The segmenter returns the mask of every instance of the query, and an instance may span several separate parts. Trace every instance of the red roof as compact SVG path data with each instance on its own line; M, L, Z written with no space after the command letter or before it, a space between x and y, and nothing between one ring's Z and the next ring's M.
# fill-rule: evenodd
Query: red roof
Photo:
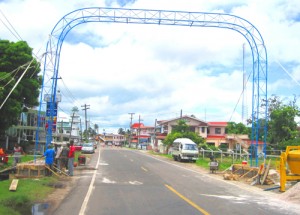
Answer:
M144 124L142 123L134 123L134 125L133 123L131 127L133 128L137 128L144 127Z
M208 134L207 139L225 139L225 135L209 135Z
M226 122L208 122L208 125L211 126L227 126L228 123Z

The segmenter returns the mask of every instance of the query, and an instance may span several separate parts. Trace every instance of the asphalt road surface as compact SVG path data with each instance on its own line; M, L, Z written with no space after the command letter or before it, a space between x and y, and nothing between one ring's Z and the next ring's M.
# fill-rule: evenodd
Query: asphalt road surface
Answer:
M100 148L93 156L89 165L93 168L86 168L81 171L77 171L77 185L63 201L54 214L61 215L77 214L84 215L192 215L196 214L215 215L237 215L241 214L252 215L269 215L300 214L300 207L286 203L277 199L269 192L263 191L238 183L219 179L206 172L197 171L188 167L189 165L157 158L141 151L117 148Z

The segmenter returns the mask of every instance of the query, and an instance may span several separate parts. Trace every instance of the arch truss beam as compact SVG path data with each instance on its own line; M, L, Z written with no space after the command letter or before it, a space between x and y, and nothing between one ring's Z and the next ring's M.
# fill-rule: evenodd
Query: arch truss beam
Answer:
M89 8L83 8L70 12L60 19L53 29L49 38L44 59L44 67L43 74L44 78L40 100L40 106L39 115L45 105L43 98L47 95L50 100L50 114L47 120L48 127L46 134L46 146L51 143L52 135L52 128L54 116L54 111L56 96L60 54L63 42L67 34L75 27L81 24L92 22L119 23L134 24L171 25L176 26L199 27L208 27L229 29L238 32L245 38L251 49L253 65L252 70L252 129L251 142L255 149L256 164L257 166L257 151L259 144L259 137L263 135L263 150L266 151L267 123L267 51L262 36L256 27L248 21L240 17L229 14L200 12L171 11L163 10L128 9L120 8L112 8L93 7ZM36 146L39 139L37 129ZM261 135L262 131L265 134Z

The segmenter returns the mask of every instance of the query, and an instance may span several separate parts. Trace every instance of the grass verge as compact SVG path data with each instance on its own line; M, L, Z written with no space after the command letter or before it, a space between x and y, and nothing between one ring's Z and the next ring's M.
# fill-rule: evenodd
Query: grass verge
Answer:
M223 157L221 163L221 158L216 158L216 159L219 163L219 171L223 171L227 169L233 164L240 164L242 163L242 159L234 159L233 161L232 157ZM204 157L200 156L196 162L196 165L200 167L204 168L208 170L210 169L209 162L210 162L210 158ZM279 164L279 159L277 158L267 158L266 163L267 165L268 163L268 161L271 160L270 167L273 169L277 169ZM172 156L173 155L158 153L159 152L149 151L150 154L157 155L171 159L173 159ZM258 161L258 165L262 164L264 162L263 159L259 159ZM255 164L255 160L253 160L253 164ZM250 161L248 161L249 166L250 165Z
M31 209L33 204L39 202L43 202L48 195L54 190L53 184L55 184L58 179L53 177L43 177L45 178L34 179L30 178L24 179L19 179L18 186L16 191L8 191L12 180L8 180L0 181L0 214L24 215L31 214Z

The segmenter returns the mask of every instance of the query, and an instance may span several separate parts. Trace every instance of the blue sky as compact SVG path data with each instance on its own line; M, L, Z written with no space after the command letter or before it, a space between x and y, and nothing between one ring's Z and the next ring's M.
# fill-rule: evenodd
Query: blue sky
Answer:
M242 66L244 38L235 32L222 29L191 28L172 26L161 26L90 23L75 27L67 36L62 49L59 72L62 79L58 84L63 96L60 105L59 116L64 119L71 115L72 107L77 106L80 110L79 114L85 116L81 106L85 104L91 105L87 115L92 125L97 124L108 132L129 127L130 117L129 113L135 113L132 120L137 123L139 114L145 125L154 125L155 119L160 120L178 117L182 109L183 114L193 115L207 121L232 121L240 122L242 118L242 102L241 96L243 75ZM85 7L106 7L188 11L229 13L244 18L252 23L260 32L265 42L268 54L268 95L277 95L283 98L291 99L294 95L299 96L300 83L300 2L296 0L230 0L226 1L220 0L205 1L193 0L133 0L129 1L87 0L64 1L56 0L12 0L10 1L0 1L0 31L1 39L18 41L4 25L6 18L22 38L33 48L36 55L40 57L45 50L48 37L57 22L69 12ZM250 81L244 94L247 117L251 115L252 84ZM252 63L250 56L250 48L245 44L245 71L247 76L251 73Z

